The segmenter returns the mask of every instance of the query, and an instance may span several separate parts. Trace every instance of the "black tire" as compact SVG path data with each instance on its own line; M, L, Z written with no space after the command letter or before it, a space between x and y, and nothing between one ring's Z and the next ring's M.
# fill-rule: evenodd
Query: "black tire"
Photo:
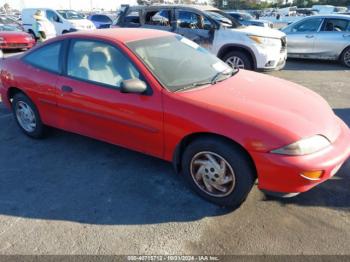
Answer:
M349 67L350 67L350 46L348 47L343 51L341 55L340 60L344 66Z
M237 57L242 61L244 65L244 69L248 70L252 70L254 69L252 60L251 59L249 55L247 55L247 53L240 51L232 51L230 52L229 52L223 56L222 60L231 66L227 61L228 59L233 57Z
M182 158L182 171L186 180L194 191L207 200L218 205L233 208L237 208L243 203L255 182L256 172L253 164L246 152L238 146L225 140L208 137L206 138L201 138L194 141L186 148ZM207 193L200 187L192 176L191 171L191 164L194 157L201 153L199 152L212 152L223 158L233 169L235 184L233 187L232 192L228 191L229 194L225 196L213 196ZM203 178L202 176L202 181L204 182Z
M32 101L25 94L21 93L16 93L13 98L12 105L12 109L14 116L15 119L18 125L22 131L24 133L28 136L34 138L41 138L44 136L46 129L42 122L38 111L36 107ZM23 103L29 107L32 111L34 113L35 119L35 128L31 131L26 130L22 125L19 120L17 116L17 112L19 108L19 104L23 104Z

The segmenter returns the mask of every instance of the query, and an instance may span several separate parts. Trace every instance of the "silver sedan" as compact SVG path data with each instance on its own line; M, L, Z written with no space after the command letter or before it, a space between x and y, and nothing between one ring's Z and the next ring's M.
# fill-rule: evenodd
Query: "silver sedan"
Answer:
M314 16L307 17L292 24L281 30L287 34L288 52L288 57L317 59L338 60L348 67L350 67L350 16L342 15L316 15Z

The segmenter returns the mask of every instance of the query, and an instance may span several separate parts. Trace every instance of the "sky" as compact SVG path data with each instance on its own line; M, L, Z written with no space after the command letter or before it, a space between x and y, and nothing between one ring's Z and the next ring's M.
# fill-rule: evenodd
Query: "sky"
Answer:
M39 7L43 7L59 9L65 9L86 10L90 10L92 5L93 8L101 9L102 8L106 10L115 10L120 7L121 4L135 4L137 0L0 0L0 6L2 6L7 2L12 8L21 9L24 7L33 7L31 8Z

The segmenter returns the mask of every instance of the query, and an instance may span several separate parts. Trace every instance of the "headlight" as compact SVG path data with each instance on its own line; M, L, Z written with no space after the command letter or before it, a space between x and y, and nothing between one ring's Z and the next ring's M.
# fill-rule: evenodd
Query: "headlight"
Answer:
M280 46L281 44L281 40L277 38L273 38L257 36L253 35L248 35L248 37L256 43L260 45L267 46Z
M323 149L331 144L329 140L323 136L320 135L316 135L311 137L303 139L291 144L281 148L274 150L271 151L271 153L287 155L292 155L296 156L305 155L309 154L314 153Z
M4 37L0 37L0 42L4 42L5 40L5 38Z

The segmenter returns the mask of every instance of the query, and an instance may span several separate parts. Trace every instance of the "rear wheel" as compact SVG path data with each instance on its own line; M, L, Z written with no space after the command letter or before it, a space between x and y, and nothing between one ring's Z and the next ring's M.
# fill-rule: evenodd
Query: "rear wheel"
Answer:
M240 148L221 139L209 138L195 140L187 147L183 155L182 162L182 168L185 178L189 184L200 196L213 203L221 206L234 207L238 207L245 199L253 186L255 179L255 170L247 154Z
M347 47L343 52L341 56L341 59L340 59L343 64L348 67L350 67L350 47Z
M231 67L234 68L244 69L251 70L253 69L253 65L251 60L249 56L244 52L240 51L233 51L229 52L224 56L222 60Z
M33 102L23 93L16 93L13 98L12 105L13 113L17 123L22 131L27 135L34 138L40 138L44 135L45 129L37 109Z

